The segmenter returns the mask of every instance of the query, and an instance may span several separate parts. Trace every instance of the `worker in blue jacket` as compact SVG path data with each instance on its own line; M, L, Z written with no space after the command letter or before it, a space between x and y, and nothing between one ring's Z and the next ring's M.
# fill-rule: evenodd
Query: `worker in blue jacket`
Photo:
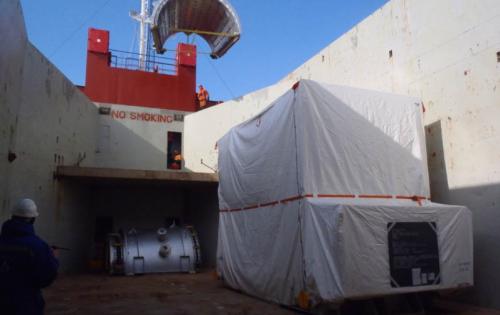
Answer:
M43 314L45 304L40 290L50 285L56 279L59 264L54 252L44 241L35 235L33 224L38 214L36 205L31 199L22 199L13 207L12 218L3 224L0 236L0 314L11 315L35 315Z

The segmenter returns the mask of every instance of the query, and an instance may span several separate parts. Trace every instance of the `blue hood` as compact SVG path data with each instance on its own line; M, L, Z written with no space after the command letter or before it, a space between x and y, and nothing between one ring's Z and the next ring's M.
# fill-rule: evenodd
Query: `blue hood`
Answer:
M4 236L10 236L8 237L17 236L26 236L33 235L35 234L33 225L31 224L15 218L12 218L4 223L2 227L2 230L1 235Z

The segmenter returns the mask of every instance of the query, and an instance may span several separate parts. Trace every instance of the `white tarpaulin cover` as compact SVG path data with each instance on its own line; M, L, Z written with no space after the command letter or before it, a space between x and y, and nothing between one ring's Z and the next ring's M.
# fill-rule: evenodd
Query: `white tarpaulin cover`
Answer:
M295 305L298 294L306 292L313 304L339 301L350 298L469 286L473 284L472 237L472 221L470 212L466 207L443 205L430 202L421 102L414 98L345 87L320 84L314 81L302 80L299 85L282 96L257 116L231 129L219 142L219 192L220 216L217 270L228 285L252 295L284 304Z

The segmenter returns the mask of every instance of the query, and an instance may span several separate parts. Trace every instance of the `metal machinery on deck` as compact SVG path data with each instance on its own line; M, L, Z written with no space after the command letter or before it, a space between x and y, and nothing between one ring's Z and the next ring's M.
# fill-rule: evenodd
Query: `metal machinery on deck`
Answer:
M173 225L168 228L162 227L156 230L145 230L131 229L124 233L117 233L109 234L108 241L107 266L110 274L119 274L132 275L150 273L181 272L195 272L201 261L199 241L196 231L191 226L181 227Z

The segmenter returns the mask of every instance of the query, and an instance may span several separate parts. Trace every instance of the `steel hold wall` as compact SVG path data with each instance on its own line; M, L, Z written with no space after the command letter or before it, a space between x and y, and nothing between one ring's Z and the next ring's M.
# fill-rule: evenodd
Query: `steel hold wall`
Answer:
M29 197L35 200L39 207L40 216L35 225L37 232L51 244L72 247L73 251L61 255L62 270L75 269L82 266L86 261L89 238L88 226L89 220L84 189L75 184L59 182L52 178L56 165L79 165L84 166L93 164L97 126L97 108L34 47L27 40L24 32L23 17L18 1L0 1L0 35L10 43L0 50L1 62L0 74L1 86L7 90L6 99L2 99L1 107L0 126L7 127L7 131L0 134L1 151L0 164L1 170L0 190L2 194L2 211L0 217L2 221L10 216L10 208L19 197ZM11 162L6 163L7 157L6 151L10 151L17 157ZM14 24L4 23L5 18Z
M109 109L109 113L99 115L99 131L96 146L97 150L95 166L113 168L130 169L167 170L167 138L168 132L183 132L183 119L187 112L122 105L97 103L99 107Z
M302 78L337 84L417 96L422 99L426 108L425 119L427 135L427 146L433 201L467 205L474 213L475 245L475 289L471 299L475 303L500 308L500 293L494 289L500 285L500 252L497 245L500 240L499 220L500 204L500 129L500 64L498 55L500 51L500 2L493 0L392 0L287 76L279 84L208 110L187 116L185 129L186 163L193 170L211 172L199 163L201 157L207 164L216 165L217 154L213 144L230 128L261 109L294 82ZM204 134L205 143L195 139L196 134Z
M19 157L10 165L11 175L8 188L11 205L18 197L27 196L33 198L39 206L41 214L36 225L37 231L49 242L73 247L75 251L62 257L63 266L79 267L86 261L84 250L88 241L86 225L89 219L87 214L88 208L83 187L75 184L57 181L52 176L57 165L73 165L88 166L94 163L97 122L97 108L35 48L28 43L25 55L20 108L18 112L15 146L13 150Z
M0 1L0 42L5 43L10 43L0 49L0 218L4 217L7 210L10 206L8 195L8 183L11 175L10 166L8 159L8 153L14 148L17 125L17 118L21 96L22 78L24 59L24 53L27 43L27 38L24 21L20 4L18 1Z

